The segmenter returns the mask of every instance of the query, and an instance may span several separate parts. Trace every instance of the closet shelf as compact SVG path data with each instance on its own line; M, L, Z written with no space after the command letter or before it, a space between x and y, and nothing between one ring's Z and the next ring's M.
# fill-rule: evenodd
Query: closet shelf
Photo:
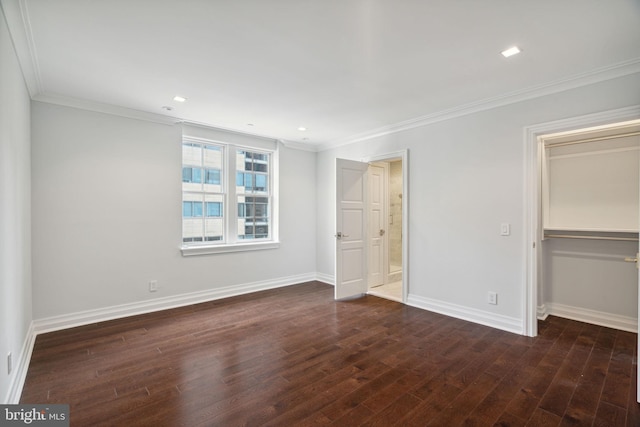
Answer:
M639 241L639 235L638 230L615 230L593 229L584 229L552 228L544 228L544 239L558 238L567 239L601 240L618 241L628 241L635 242Z
M548 232L566 232L589 233L633 233L638 234L640 230L636 229L614 229L592 228L587 228L565 227L544 227L543 229L545 233Z

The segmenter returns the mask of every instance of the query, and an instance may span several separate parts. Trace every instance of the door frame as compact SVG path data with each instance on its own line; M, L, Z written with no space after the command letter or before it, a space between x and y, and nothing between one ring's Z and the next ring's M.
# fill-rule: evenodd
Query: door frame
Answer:
M640 115L640 105L629 107L529 126L524 128L524 190L525 196L524 223L524 244L525 268L523 272L522 305L522 335L537 336L538 302L541 290L541 250L542 230L540 209L541 197L541 188L540 163L543 158L542 152L544 148L538 138L542 135L621 122L638 119Z
M402 201L402 303L405 304L408 298L409 288L409 198L409 150L406 149L398 151L375 155L362 158L361 161L369 163L384 161L402 160L402 192L403 196Z

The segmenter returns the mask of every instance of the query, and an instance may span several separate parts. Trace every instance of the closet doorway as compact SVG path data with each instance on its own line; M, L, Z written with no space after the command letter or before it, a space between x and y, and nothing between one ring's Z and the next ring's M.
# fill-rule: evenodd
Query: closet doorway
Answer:
M542 233L540 245L539 318L554 315L613 328L635 332L638 326L638 272L633 263L637 259L640 212L640 120L547 134L539 136L541 189L540 212Z
M639 210L636 202L627 202L625 209L614 207L606 208L582 209L582 213L571 209L582 206L585 196L590 196L592 188L583 186L582 190L569 191L569 197L559 197L565 206L556 204L557 196L568 193L562 188L572 174L562 167L555 172L560 173L560 181L553 179L556 184L549 183L549 162L558 162L552 169L567 163L570 167L572 162L591 164L589 168L578 168L577 172L586 174L600 196L620 198L620 189L616 188L609 193L602 189L609 177L601 183L593 177L608 168L607 163L592 162L602 154L608 155L597 147L597 141L583 141L592 138L608 137L617 132L616 128L629 125L628 133L635 132L632 127L640 125L640 105L530 126L524 129L526 194L525 241L526 266L522 300L523 314L522 333L529 336L537 336L537 321L568 306L578 307L577 302L561 301L557 297L563 297L550 282L550 277L561 271L584 273L580 268L583 264L591 267L599 262L620 267L619 271L631 267L625 274L637 280L637 271L632 264L624 263L624 258L632 258L638 250L627 253L630 247L614 253L609 250L614 244L626 242L637 249L638 218L631 207ZM603 246L590 255L585 251L578 257L582 249L577 247L560 249L561 262L575 263L572 268L553 271L554 266L550 263L548 246L563 242L567 245L589 243ZM636 156L638 152L628 141L622 145L606 147L612 156ZM625 324L636 323L638 298L627 296L634 306L629 310L629 301L624 302L627 312ZM588 310L581 310L583 316L587 314L602 318L598 313L607 312L606 307L592 305ZM576 287L569 295L591 298L590 289ZM600 289L602 300L597 302L609 304L613 293ZM611 280L601 269L586 279L591 280L598 277ZM600 215L608 211L617 212L617 219L611 220ZM638 197L634 190L625 183L621 188L633 197ZM592 236L599 237L617 237L630 240L588 239ZM560 192L552 195L549 190L550 185L555 187L560 182ZM558 144L576 142L562 146L551 147L554 142ZM613 177L623 172L613 169ZM591 318L589 322L594 323L599 320ZM565 317L572 315L565 310ZM637 178L628 179L631 184ZM622 222L624 218L628 219L626 225ZM549 156L557 157L550 161ZM610 319L616 317L609 314ZM590 203L592 207L598 204Z
M522 293L522 334L533 337L538 334L538 320L550 314L549 306L553 312L555 307L545 304L550 301L554 302L555 296L549 294L549 289L553 290L544 281L550 270L549 259L545 265L546 249L543 253L543 244L547 244L553 238L555 242L578 243L588 240L579 237L574 239L546 236L549 241L545 242L545 227L571 228L572 224L552 220L548 217L545 224L543 201L547 196L543 194L543 177L548 173L544 141L547 136L554 135L560 137L563 132L567 135L586 130L596 131L598 127L614 129L619 123L640 124L640 105L545 123L524 127L525 159L525 234L524 249L526 264ZM626 273L636 275L639 270L633 269L633 264L625 263L623 259L618 259L615 264L623 268L632 268ZM572 234L549 229L546 234ZM632 296L627 296L631 301L637 309L638 300ZM603 245L610 245L619 241L600 240ZM589 255L575 260L580 262L589 261ZM567 249L564 255L571 255L579 252ZM610 298L611 293L604 292L603 302ZM595 230L582 230L583 234L595 234ZM599 172L599 166L594 166L591 172ZM580 229L573 229L573 234L581 234ZM634 252L627 254L625 249L624 258L629 258ZM634 229L626 230L632 233L638 229L638 223ZM574 292L589 293L584 288ZM569 142L568 140L556 139L556 142ZM617 147L633 153L630 148ZM588 159L590 155L585 152L582 157ZM572 153L552 153L561 156ZM578 226L574 228L588 228L583 224ZM638 242L630 241L636 248ZM576 161L581 159L574 153ZM606 136L592 134L593 137ZM619 237L636 237L632 235ZM591 311L602 311L597 308ZM601 254L608 253L604 249ZM584 309L582 313L590 313Z
M404 302L403 277L403 166L402 158L390 158L369 163L368 176L369 189L368 220L369 249L368 290L369 294L400 302Z

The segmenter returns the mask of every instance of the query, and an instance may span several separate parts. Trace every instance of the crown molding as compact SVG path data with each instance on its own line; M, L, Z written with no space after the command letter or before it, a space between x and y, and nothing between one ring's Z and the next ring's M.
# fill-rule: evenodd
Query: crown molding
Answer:
M580 87L633 74L640 72L640 57L630 60L586 72L551 82L507 93L499 96L488 98L397 123L318 145L318 152L363 141L451 119L507 105L561 92Z
M36 48L34 43L26 0L0 0L0 3L10 35L24 78L29 93L32 98L36 95L42 92L42 84L40 74Z
M307 144L300 142L280 139L279 141L286 147L292 149L311 152L317 152L318 150L318 145L311 144Z
M640 72L640 58L635 58L630 60L599 68L562 79L462 105L367 131L347 137L316 144L306 144L298 142L281 140L284 146L295 149L313 152L323 151L455 118L584 86ZM0 6L4 15L29 94L33 100L160 123L173 124L185 121L179 118L122 107L47 93L42 82L37 52L33 38L29 16L27 0L0 0ZM201 125L241 133L246 133L210 124ZM272 139L273 137L255 134L249 135Z
M252 137L257 138L271 142L275 142L279 141L278 139L268 135L237 130L229 127L226 127L210 123L189 120L187 119L181 119L180 122L185 125L197 127L205 129L211 129L238 135L245 137L249 136Z
M143 111L114 105L101 103L93 101L81 99L55 94L37 94L31 98L35 101L91 111L151 122L169 125L174 125L183 121L179 118L153 113Z
M253 133L244 132L207 123L188 120L177 117L142 111L110 104L106 104L93 101L75 98L57 94L37 94L31 98L35 101L107 114L128 118L168 125L184 124L190 126L192 126L235 134L243 136L248 136L265 140L281 142L285 147L298 150L313 152L317 152L316 146L293 141L283 140L279 140L270 136Z

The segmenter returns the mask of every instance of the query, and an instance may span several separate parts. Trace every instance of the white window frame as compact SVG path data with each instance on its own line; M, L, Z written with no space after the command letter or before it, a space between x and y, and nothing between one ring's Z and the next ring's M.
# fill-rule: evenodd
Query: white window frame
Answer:
M278 149L272 150L230 143L222 141L183 136L181 140L181 146L185 143L209 144L223 147L223 169L221 173L223 177L224 200L223 205L224 232L222 241L199 242L182 243L180 249L183 256L187 256L274 249L279 247L279 241L278 176L278 162L279 154ZM238 194L236 190L236 154L238 150L242 150L269 155L269 180L270 212L270 239L248 240L239 239L237 231L238 219ZM181 189L181 225L183 220L182 213L182 198L183 193ZM260 197L260 194L253 195L249 194L248 197ZM183 237L183 231L181 226L181 240ZM181 166L183 161L181 154Z

